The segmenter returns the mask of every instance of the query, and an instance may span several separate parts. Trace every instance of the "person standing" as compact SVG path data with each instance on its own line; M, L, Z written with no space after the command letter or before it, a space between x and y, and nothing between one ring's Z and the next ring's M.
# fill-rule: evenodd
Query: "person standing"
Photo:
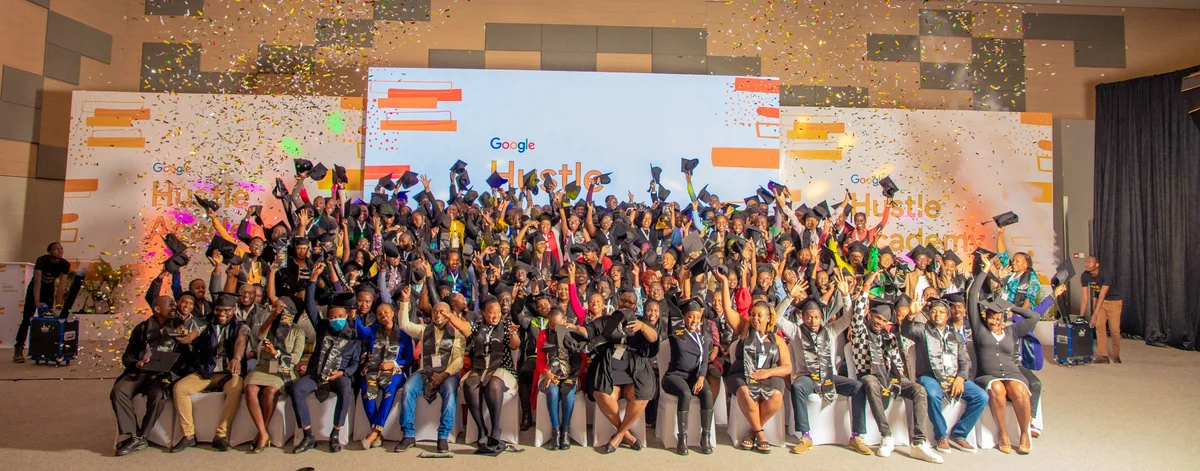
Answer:
M34 265L34 274L28 286L24 302L22 317L14 346L13 363L25 363L24 348L32 318L39 305L47 305L51 307L56 307L63 302L64 293L67 285L66 276L70 271L70 263L63 258L64 249L61 243L55 242L48 245L46 254L37 258ZM71 309L67 305L63 309ZM55 284L61 279L62 283Z
M1086 318L1089 304L1093 305L1089 324L1096 329L1098 355L1093 363L1110 363L1110 349L1109 340L1111 336L1111 362L1120 364L1121 315L1123 304L1120 294L1112 285L1113 280L1110 272L1102 270L1097 256L1089 256L1085 262L1085 271L1081 276L1081 282L1086 294L1083 298L1080 309L1080 316Z

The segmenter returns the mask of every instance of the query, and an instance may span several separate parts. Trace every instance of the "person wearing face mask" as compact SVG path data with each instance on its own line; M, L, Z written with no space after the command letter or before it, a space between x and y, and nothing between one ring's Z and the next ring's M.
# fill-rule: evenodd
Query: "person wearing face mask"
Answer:
M413 362L412 339L399 325L395 317L395 311L390 303L380 303L376 309L375 321L369 327L363 324L360 315L352 315L359 337L365 340L364 345L370 351L362 368L363 381L360 382L363 409L371 425L371 432L362 440L363 450L381 446L383 428L397 393L406 380L408 371Z
M465 336L459 333L458 329L466 330L469 326L465 320L451 314L450 307L445 303L437 303L433 311L432 324L422 324L411 321L409 316L411 287L401 289L397 315L401 328L411 337L420 340L420 362L417 369L406 383L403 391L401 425L404 437L393 451L402 452L415 445L415 411L420 397L431 403L439 394L442 401L437 439L437 452L442 453L449 452L448 441L455 419L458 388L463 361ZM451 323L460 324L455 328Z
M575 322L569 323L562 309L554 308L546 315L547 327L538 334L536 346L536 365L534 376L537 380L537 389L545 394L547 411L552 427L550 442L550 450L568 450L571 446L569 432L575 401L575 394L581 368L583 364L582 350L586 341L586 330L581 325L581 317L576 317Z
M941 455L950 454L951 446L965 452L976 453L976 447L966 439L976 424L988 402L987 395L983 389L965 377L971 365L966 345L948 325L951 306L945 299L926 299L925 309L928 321L915 318L908 322L905 315L899 319L902 334L916 343L917 358L916 369L919 383L926 389L929 404L928 412L936 443L936 449ZM943 397L961 399L967 407L948 434L946 421L941 408Z
M502 318L499 302L494 298L483 300L481 319L470 323L466 352L471 359L471 370L463 380L463 390L468 408L479 433L476 453L493 454L501 452L505 446L500 442L503 393L517 386L514 365L509 350L518 348L521 342L517 334L518 326L506 318ZM490 414L490 427L483 415L483 407L485 400Z
M151 316L134 327L130 332L127 346L121 357L124 370L114 383L109 396L116 418L119 433L116 452L116 456L124 456L148 447L145 435L152 429L169 400L168 388L171 374L142 370L150 360L152 352L174 352L178 346L176 337L184 334L183 328L169 328L176 303L168 296L157 296L151 304ZM145 413L139 422L133 400L136 395L144 395L146 399Z
M701 454L711 454L712 425L714 416L714 391L705 379L709 368L709 363L717 358L718 350L711 328L704 324L704 305L699 299L691 299L684 302L680 309L683 313L682 322L671 327L671 333L668 338L671 351L671 359L662 380L664 393L675 396L677 403L677 424L678 428L676 454L688 455L687 436L691 397L699 397L701 427L700 450Z
M898 335L891 330L895 316L892 306L881 302L868 309L868 297L864 289L855 301L853 323L851 329L851 343L853 347L853 364L858 380L863 383L871 412L882 435L882 443L876 454L881 457L888 457L895 448L886 412L891 399L899 397L910 400L916 425L911 435L909 454L914 458L939 464L943 462L942 457L934 452L925 437L929 435L928 397L924 388L906 377L905 364L901 356L901 343ZM872 285L876 275L872 274L863 285L868 287Z
M784 315L779 315L777 319L779 330L789 342L793 369L790 389L795 431L801 434L800 441L790 450L794 454L803 454L810 450L813 444L808 413L808 399L810 394L817 393L826 407L831 405L839 395L851 398L852 435L847 447L863 455L873 454L860 437L866 433L866 392L859 381L837 375L835 369L837 337L850 327L853 317L846 307L836 318L824 323L824 314L821 304L809 298L800 305L800 323L795 322ZM839 271L837 289L843 299L842 306L849 306L849 283ZM789 295L789 299L802 299L807 297L802 286L797 285Z
M233 316L237 303L235 296L226 293L219 295L214 303L214 314L202 336L192 343L192 361L196 372L177 381L173 387L173 397L183 436L171 449L172 454L196 445L195 429L193 421L191 395L208 390L221 390L225 396L221 416L218 422L212 444L217 451L227 451L230 446L227 438L228 428L236 412L242 391L242 375L249 328Z
M310 321L316 328L317 336L305 373L292 384L290 394L298 425L304 436L292 453L302 453L315 447L316 443L311 426L307 397L310 393L322 389L336 394L334 422L329 441L330 452L338 452L342 450L339 434L354 400L350 379L358 369L361 344L356 329L347 326L349 312L353 307L353 293L338 293L329 307L325 319L319 319L316 298L317 281L327 265L322 263L315 266L306 291L306 311Z
M246 406L258 432L251 453L258 453L271 446L268 430L279 396L285 385L296 378L296 366L301 360L306 342L305 334L301 329L293 328L298 309L293 299L288 297L276 298L269 290L268 295L273 299L271 313L260 327L250 332L259 348L247 357L257 358L255 369L245 379Z

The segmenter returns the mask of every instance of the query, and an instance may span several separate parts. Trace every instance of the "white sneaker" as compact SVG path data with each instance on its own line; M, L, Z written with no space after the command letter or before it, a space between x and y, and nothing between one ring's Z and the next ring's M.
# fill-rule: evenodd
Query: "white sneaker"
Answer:
M894 449L894 440L892 436L882 437L882 442L876 453L880 457L887 457L891 454Z
M911 457L928 462L939 464L943 463L944 459L939 455L933 451L928 442L924 441L916 446L910 446L909 450Z

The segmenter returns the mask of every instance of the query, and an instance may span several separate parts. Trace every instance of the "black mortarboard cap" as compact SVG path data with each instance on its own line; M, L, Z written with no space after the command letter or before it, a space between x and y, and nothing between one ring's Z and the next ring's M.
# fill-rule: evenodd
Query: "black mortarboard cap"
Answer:
M883 191L883 195L887 198L893 198L899 189L890 177L890 176L886 176L879 181L879 184Z
M393 174L389 173L378 180L377 187L389 192L394 190L396 186L395 182L392 180Z
M313 167L308 176L314 181L319 181L324 179L328 172L327 168L321 163L316 163Z
M334 171L333 184L344 184L348 183L348 178L345 167L334 164Z
M508 183L508 180L502 177L499 173L494 171L491 175L489 175L486 181L490 188L499 188Z
M698 200L706 204L710 198L710 194L707 190L708 185L706 184L700 191L697 196Z
M890 321L894 321L893 305L893 301L890 301L883 298L872 298L869 300L870 312L880 316Z
M879 249L879 255L882 256L886 254L887 255L892 255L894 258L894 253L890 246L891 245L887 246L882 247L884 248Z
M379 207L379 216L392 216L396 215L396 208L394 204L389 201Z
M417 173L410 171L405 171L402 175L400 179L400 184L403 189L407 189L412 187L419 183L419 176Z
M692 276L700 275L709 271L714 267L720 263L714 256L708 256L702 255L690 263L688 267Z
M451 225L452 220L448 214L443 212L438 215L437 221L439 225L442 229L449 229Z
M775 202L775 198L773 194L765 189L760 187L756 192L757 196L761 199L764 204L769 205L773 204Z
M463 197L463 199L467 205L474 205L475 201L479 197L479 193L473 190L468 190Z
M456 182L460 191L466 189L471 184L469 174L465 169L456 177Z
M528 171L523 177L522 189L528 190L532 192L532 194L537 195L539 191L538 187L539 177L536 169Z
M601 174L598 177L598 184L604 185L611 184L612 178L611 180L612 171L607 173Z
M288 189L284 183L281 178L276 178L272 194L276 199L283 199L288 197L289 193Z
M869 247L866 245L859 241L854 241L848 246L849 252L855 252L863 254L865 257L869 252Z
M781 184L777 183L773 181L769 181L768 184L767 189L771 191L775 191L776 189L780 190L780 193L787 194L788 192L788 188Z
M759 202L758 198L757 193L756 195L752 195L743 199L743 200L748 208L753 200L754 203L755 202Z
M172 255L185 253L187 246L180 241L173 233L168 233L164 238L165 245L170 250Z
M688 174L692 173L699 163L699 159L692 158L694 159L681 158L681 172Z
M349 291L345 291L343 292L339 292L333 293L330 299L330 305L332 306L346 308L353 308L356 300L356 293Z
M493 199L490 193L483 193L478 199L481 207L486 208L491 208L494 203Z
M656 166L651 165L651 169L652 179L655 183L659 183L661 174L661 168Z
M351 204L346 206L346 216L350 219L356 219L360 217L362 207L358 204Z
M686 258L689 254L703 250L704 246L703 240L696 232L692 232L685 236L682 241L683 257Z
M422 190L415 195L413 199L420 204L422 199L427 199L431 200L432 196L427 191Z
M181 268L189 263L190 258L181 251L175 253L164 262L164 270L172 274L178 274Z
M811 215L811 208L807 204L803 203L796 209L802 216L802 218L806 218L810 216L817 217L816 215Z
M685 313L690 312L703 312L705 308L703 302L696 298L692 298L685 301L680 305L680 310Z
M385 194L380 193L372 194L369 205L378 208L383 206L387 204L390 198Z
M748 243L746 239L739 236L734 235L729 238L728 243L731 250L735 253L741 253L745 248Z
M659 201L665 201L669 196L671 192L664 187L660 186L658 190L657 195Z
M237 296L231 293L223 292L214 293L215 298L213 303L214 307L235 307L237 304Z
M817 214L820 219L827 219L831 217L832 213L827 201L823 200L815 206L813 208L813 212Z
M212 254L216 252L220 252L223 258L227 261L232 258L237 247L237 244L219 235L215 235L209 244L205 254L208 257L212 257Z
M1058 266L1054 275L1051 280L1051 285L1054 287L1067 283L1075 274L1075 270L1073 264L1070 260L1067 260Z
M385 255L389 257L398 257L400 254L399 248L395 244L395 243L389 240L385 240L382 245L382 248Z
M198 205L207 210L215 211L219 210L220 206L215 202L211 200L202 197L197 194L194 194L194 198Z
M998 227L1005 227L1019 222L1019 218L1018 215L1010 211L993 217L992 219Z
M573 181L564 186L564 191L565 195L568 200L573 200L578 197L581 190L577 182L578 181Z
M310 172L313 168L312 162L306 159L298 158L293 159L294 167L297 175L306 172Z
M930 256L928 249L923 245L918 244L906 255L915 262L918 255L923 255Z
M450 169L451 171L456 173L456 174L460 173L464 171L467 165L468 164L461 160L457 160L454 165Z
M962 292L947 294L942 298L951 303L965 303L965 297Z
M949 260L953 261L957 264L961 264L962 262L961 258L951 250L947 250L942 254L943 260Z

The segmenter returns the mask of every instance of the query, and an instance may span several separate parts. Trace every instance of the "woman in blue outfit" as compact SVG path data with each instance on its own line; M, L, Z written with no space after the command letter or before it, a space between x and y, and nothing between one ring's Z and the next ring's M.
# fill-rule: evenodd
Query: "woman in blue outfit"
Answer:
M381 446L383 428L398 390L403 386L409 371L414 362L412 339L398 326L392 304L382 303L376 307L376 322L369 326L364 326L361 319L356 317L355 322L360 337L365 340L365 345L370 345L369 355L362 371L363 376L360 386L364 411L371 425L371 431L362 441L363 449Z

